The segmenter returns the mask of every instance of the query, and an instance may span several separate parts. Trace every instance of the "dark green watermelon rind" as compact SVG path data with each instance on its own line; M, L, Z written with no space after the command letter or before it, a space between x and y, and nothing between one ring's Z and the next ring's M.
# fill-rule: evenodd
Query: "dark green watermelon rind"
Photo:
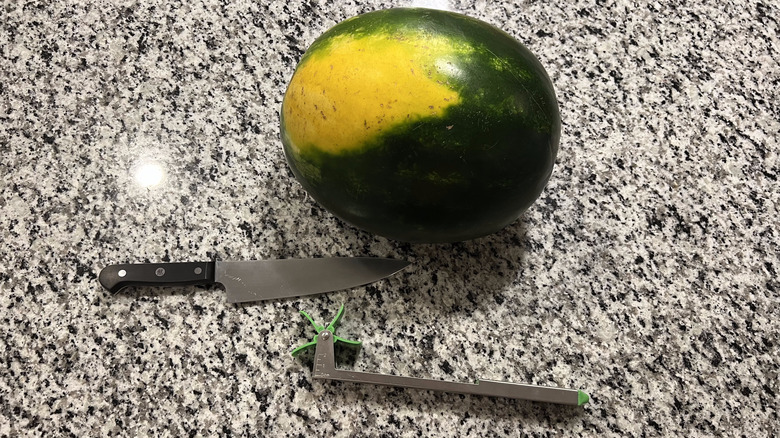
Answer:
M445 118L422 120L411 126L401 127L388 132L362 150L333 154L310 148L296 157L289 147L285 148L293 172L313 198L337 216L359 227L386 237L410 242L446 242L466 240L494 232L511 223L535 201L548 181L555 157L550 152L549 144L556 142L550 136L526 129L509 117L491 121L489 133L446 128L472 115L457 106ZM511 140L500 140L502 135Z
M425 24L453 35L466 35L482 44L482 50L475 50L457 60L461 78L450 78L448 85L461 94L460 104L447 107L442 117L425 117L396 125L359 149L334 154L321 151L314 145L293 145L282 128L285 152L294 174L316 201L340 218L370 232L401 241L435 243L467 240L495 232L515 221L538 197L549 179L557 151L560 132L560 118L552 85L542 66L530 52L501 30L461 15L436 11L423 17L409 9L394 9L362 15L372 19L360 21L360 32L368 33L394 24L419 27ZM348 20L331 30L346 24L355 25L358 20Z

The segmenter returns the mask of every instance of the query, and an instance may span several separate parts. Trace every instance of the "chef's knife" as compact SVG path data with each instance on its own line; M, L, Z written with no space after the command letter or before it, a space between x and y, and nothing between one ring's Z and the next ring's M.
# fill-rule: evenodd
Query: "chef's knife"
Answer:
M112 293L129 286L169 286L222 284L226 290L228 302L233 303L274 299L310 295L359 286L390 276L409 265L407 261L393 259L366 257L338 257L334 258L284 259L253 261L226 261L202 262L126 264L108 265L99 274L99 283Z

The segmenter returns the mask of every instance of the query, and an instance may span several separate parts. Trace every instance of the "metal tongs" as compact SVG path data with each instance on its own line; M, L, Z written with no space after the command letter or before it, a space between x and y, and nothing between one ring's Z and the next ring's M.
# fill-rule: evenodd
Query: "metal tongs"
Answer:
M363 372L351 371L336 368L334 347L337 342L354 346L362 345L359 341L351 341L335 335L335 330L343 314L344 306L342 305L333 321L325 327L318 325L306 312L300 311L314 327L317 333L312 341L293 350L292 355L296 356L303 351L315 347L315 358L312 378L325 379L349 382L457 393L528 400L542 402L581 406L589 401L589 396L583 391L572 389L486 380L478 380L474 383L464 383Z

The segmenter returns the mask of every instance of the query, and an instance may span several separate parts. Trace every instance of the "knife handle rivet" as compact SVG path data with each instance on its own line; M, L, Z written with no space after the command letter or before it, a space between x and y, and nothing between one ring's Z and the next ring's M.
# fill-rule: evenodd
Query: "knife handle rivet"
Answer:
M163 276L165 273L165 269L161 267L156 269L155 274L156 275L159 277Z
M123 269L122 269L118 271L118 276L121 277L125 277L127 273L127 271Z
M194 272L196 275L200 275L202 272L202 268L200 267L196 267L194 271Z

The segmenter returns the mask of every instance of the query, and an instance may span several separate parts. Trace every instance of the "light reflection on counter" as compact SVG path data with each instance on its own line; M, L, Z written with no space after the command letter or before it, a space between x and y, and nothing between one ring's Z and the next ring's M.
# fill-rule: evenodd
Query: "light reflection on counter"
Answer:
M164 181L166 172L162 164L155 161L145 161L134 166L131 171L133 178L137 185L144 188L151 188L158 185Z

